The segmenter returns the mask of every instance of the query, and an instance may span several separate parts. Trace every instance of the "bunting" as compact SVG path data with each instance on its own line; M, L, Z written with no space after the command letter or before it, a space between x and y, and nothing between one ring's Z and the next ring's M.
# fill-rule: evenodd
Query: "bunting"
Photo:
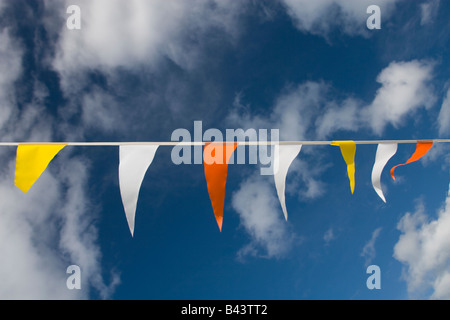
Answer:
M412 156L408 159L406 163L400 164L397 165L392 168L390 172L393 179L395 180L394 171L398 166L402 166L416 161L420 159L422 157L430 150L433 145L433 142L428 142L418 141L416 145L416 149Z
M16 156L16 163L14 183L21 190L26 193L45 170L54 157L67 145L76 145L83 146L90 145L119 146L119 166L118 171L120 192L126 218L131 235L134 236L136 209L141 186L147 171L153 160L160 145L177 145L179 142L125 143L118 143L114 142L106 143L82 143L24 143L0 142L0 146L5 145L17 145ZM430 150L434 142L450 142L450 139L437 139L432 141L403 140L379 141L322 141L318 142L306 141L276 142L273 158L275 188L285 219L288 217L285 198L285 191L287 174L292 163L299 154L304 144L314 144L339 146L344 160L347 166L347 172L352 194L354 193L355 183L355 164L356 144L378 144L371 176L372 186L382 201L386 202L381 185L381 175L388 161L397 153L398 143L416 143L416 149L412 156L404 163L392 167L390 171L391 176L395 180L394 172L396 168L419 160ZM216 221L220 231L222 231L225 194L228 166L231 157L239 144L250 145L246 142L233 143L213 142L206 142L204 145L203 156L204 172L209 196Z
M60 150L64 148L67 144L19 144L17 148L16 155L15 182L16 186L25 193L27 192L45 170L50 162Z
M285 201L285 185L287 173L292 162L297 157L300 152L302 145L275 145L274 162L274 166L276 169L274 173L274 178L277 193L286 221L288 216Z
M374 189L382 200L386 203L386 200L383 193L381 186L381 175L384 168L387 163L391 158L397 152L398 144L396 143L388 144L382 143L384 144L378 144L375 161L372 171L372 184Z
M143 180L148 168L153 160L159 145L141 146L143 145L123 145L119 147L119 182L120 192L125 213L129 228L132 236L134 235L135 215L140 188Z
M237 143L216 143L206 143L204 149L204 170L207 183L207 187L216 220L220 231L222 230L223 218L223 211L225 196L225 190L227 175L228 163L231 156L237 146Z
M355 183L355 165L354 161L356 150L356 145L354 141L333 141L330 145L339 146L344 160L347 165L347 171L350 184L351 193L353 194L354 193Z

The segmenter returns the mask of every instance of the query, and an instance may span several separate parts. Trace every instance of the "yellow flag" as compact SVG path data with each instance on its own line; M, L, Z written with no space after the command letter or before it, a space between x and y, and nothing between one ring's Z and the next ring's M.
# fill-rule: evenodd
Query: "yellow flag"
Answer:
M346 162L347 166L348 177L350 181L350 186L352 194L353 194L355 185L355 164L354 160L356 151L356 145L354 141L333 141L330 145L339 146L345 162Z
M15 185L25 193L26 193L39 177L59 151L64 148L67 144L19 144L17 149L16 160L15 181Z

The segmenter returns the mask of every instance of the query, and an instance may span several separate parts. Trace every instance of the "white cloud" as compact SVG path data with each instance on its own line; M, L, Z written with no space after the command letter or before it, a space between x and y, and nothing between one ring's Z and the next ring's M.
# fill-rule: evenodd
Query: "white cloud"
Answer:
M13 185L14 161L11 161L0 182L0 189L4 197L0 205L0 218L1 238L0 253L3 258L0 267L0 277L2 284L0 288L0 298L5 299L60 299L81 298L85 292L67 290L65 286L66 277L65 270L69 264L53 253L50 244L57 239L57 231L50 217L57 207L58 199L61 195L58 181L48 172L42 175L38 183L39 187L31 189L29 194L25 195Z
M289 14L293 20L297 28L302 31L327 37L335 28L342 32L352 36L358 35L365 36L370 35L366 26L366 21L369 16L366 12L368 6L373 5L377 5L380 7L382 19L382 25L391 14L395 3L399 0L380 0L376 1L370 0L348 0L344 1L332 0L318 0L314 1L304 0L283 0Z
M276 99L270 113L263 116L259 114L251 114L249 105L244 105L242 92L236 95L234 103L234 109L228 115L227 122L235 127L250 128L279 128L281 140L291 140L326 139L339 130L354 131L366 128L378 134L382 133L387 125L400 126L407 117L411 117L421 107L427 108L431 107L436 99L429 83L432 78L433 63L414 60L407 62L393 62L380 72L376 80L382 85L377 91L372 102L366 105L361 101L349 95L345 96L341 101L337 99L332 87L327 83L309 81L296 86L288 85ZM318 155L312 151L305 148L291 166L289 172L286 189L286 194L295 195L301 200L316 199L324 194L326 186L319 178L321 174L329 165L320 162L319 155L313 167L303 160L304 155ZM372 239L364 249L363 254L368 262L373 259L375 251L373 246L380 230L376 229ZM248 208L241 207L238 211L242 217L252 205L252 201L259 201L259 197L248 197ZM249 226L246 230L256 239L256 235ZM241 188L250 182L246 181Z
M331 241L335 239L336 236L334 234L333 228L331 227L324 233L323 238L323 239L326 245L328 245Z
M95 288L101 297L108 298L118 281L118 275L113 272L110 286L105 284L102 278L101 263L101 254L97 243L97 231L93 223L96 213L89 207L86 192L86 163L80 158L67 158L62 161L54 161L26 195L14 186L14 160L9 160L9 164L0 177L0 190L3 196L0 206L0 253L3 258L0 267L0 299L89 299L90 288ZM81 267L82 290L69 290L66 286L67 277L66 268L73 263ZM1 157L3 162L8 157Z
M248 106L243 106L240 101L235 103L235 108L229 112L226 122L235 127L261 129L279 129L280 136L280 140L284 141L295 140L306 140L310 137L314 137L314 121L323 106L329 103L329 86L322 82L306 82L297 86L287 86L274 102L271 113L265 116L250 114ZM311 150L303 149L300 155L290 166L286 189L287 193L293 195L297 194L301 199L313 199L322 195L324 191L324 184L317 179L326 166L316 163L313 169L301 158L304 153L312 152ZM241 99L241 94L237 98Z
M436 100L432 85L434 63L427 61L412 60L391 63L379 73L376 80L381 84L372 101L366 105L362 102L350 96L341 102L330 100L325 106L323 114L316 119L317 135L321 138L325 138L340 130L355 131L364 128L370 129L376 134L381 135L388 125L398 128L408 119L413 117L420 108L428 109L433 106Z
M341 100L337 99L331 85L324 82L318 82L308 81L297 86L288 85L276 100L270 114L263 116L250 114L247 108L236 108L230 112L228 119L230 123L238 124L247 128L280 128L280 140L299 140L315 138L325 139L338 131L354 131L366 128L380 135L388 125L399 127L409 118L413 117L416 111L422 108L428 109L434 105L436 99L431 82L433 75L434 63L427 61L413 60L411 61L392 62L380 72L376 80L381 84L372 101L367 104L349 94ZM442 119L447 116L446 107L447 99L443 106ZM448 124L445 120L439 120L442 128Z
M63 24L61 32L60 49L56 65L59 70L70 68L91 67L103 66L112 67L132 65L137 62L142 62L146 59L151 61L157 56L158 52L164 44L164 38L175 32L183 12L183 4L178 1L163 2L153 1L139 1L96 0L92 1L66 1L66 7L75 3L81 8L82 24L82 29L78 31L68 30ZM171 18L167 20L168 12Z
M122 131L125 127L124 119L125 113L123 109L121 110L116 100L109 94L95 87L92 91L84 95L82 99L82 119L83 123L87 129L91 129L97 132L103 132Z
M79 139L92 133L119 134L124 140L132 134L147 137L161 134L163 125L183 122L197 110L201 109L203 115L216 106L220 91L199 66L209 63L215 58L209 54L211 47L217 48L233 43L240 32L240 15L245 13L249 3L223 0L164 1L154 0L90 0L60 1L46 0L45 25L48 32L52 34L51 39L55 39L54 53L49 54L50 65L58 73L61 89L68 103L58 106L59 116L65 120L63 133ZM68 30L64 20L69 16L64 11L69 4L80 6L82 21L81 30ZM140 83L131 87L131 83ZM86 130L79 130L80 125Z
M61 72L73 72L80 68L106 68L127 67L134 68L140 65L154 65L165 55L184 68L189 68L197 63L199 48L205 36L214 37L220 36L220 31L232 36L238 31L235 19L244 6L231 1L212 0L208 1L196 0L189 1L177 0L170 1L148 0L131 0L125 2L121 0L84 0L70 1L66 0L64 8L72 4L76 4L81 8L82 23L81 30L68 30L63 23L61 31L55 67ZM62 5L51 1L46 1L52 10L56 6L61 10Z
M310 130L310 123L315 115L317 106L324 103L325 96L328 91L328 85L320 82L306 82L296 87L289 88L278 97L273 110L271 124L280 129L280 139L285 140L297 140L305 139L308 135L308 130Z
M0 206L0 253L2 257L2 263L0 267L0 280L2 284L0 288L0 298L5 299L62 299L79 298L83 295L82 291L70 291L65 288L65 270L69 264L65 263L52 253L49 245L56 237L55 225L48 221L49 213L55 210L55 205L60 195L58 183L54 177L46 172L39 181L39 187L32 189L28 195L24 196L19 189L15 188L13 184L14 160L7 165L8 173L3 175L0 183L0 187L3 197Z
M361 126L360 109L360 103L356 100L352 98L348 98L339 105L335 103L330 103L324 114L316 120L317 125L317 129L316 129L318 137L324 138L330 136L330 134L340 130L351 131L355 131Z
M102 279L101 255L97 239L96 228L93 224L95 213L89 206L90 201L87 193L88 167L85 161L78 157L73 157L66 148L51 164L26 195L14 186L15 150L7 147L1 149L0 160L4 165L0 173L0 190L2 194L0 205L0 253L2 260L0 267L0 299L80 299L89 298L90 289L95 289L101 297L105 298L111 295L119 279L114 272L111 276L111 285L106 284ZM45 84L33 78L27 81L32 97L26 100L19 96L22 91L16 81L23 76L22 58L26 49L19 46L20 40L13 38L7 26L0 30L0 130L3 141L53 141L54 131L58 131L60 124L46 109L45 102L49 92ZM66 286L67 275L66 268L71 264L78 264L81 268L82 290L68 290ZM17 102L18 98L23 99L19 110ZM64 159L63 166L57 159Z
M250 243L243 248L238 253L238 257L242 258L249 254L254 255L265 256L269 258L276 258L283 257L291 249L295 237L288 227L288 223L285 221L280 209L278 200L275 194L274 187L269 185L266 180L267 177L256 174L247 179L241 184L239 189L233 193L232 200L233 209L240 215L241 224L251 237ZM266 254L260 254L261 248Z
M248 108L236 108L228 114L227 122L245 128L271 128L280 130L280 140L300 140L305 139L310 136L311 124L313 120L320 108L326 101L326 97L328 94L329 86L322 82L317 82L309 81L296 86L288 85L279 95L271 108L272 112L268 115L263 116L259 115L254 115L248 112Z
M417 207L415 213L406 213L401 219L397 226L401 233L400 237L394 248L394 258L400 261L405 266L404 275L408 285L408 291L414 297L422 297L428 294L427 291L431 289L433 291L429 298L438 299L450 299L450 239L447 232L450 228L450 186L445 203L439 211L436 219L431 219L425 212L424 204L420 203Z
M242 224L251 238L251 243L238 252L241 257L250 254L257 255L261 247L267 251L267 257L276 257L286 254L291 247L293 235L286 226L278 199L276 195L272 176L261 177L257 173L241 183L239 191L232 195L233 207L240 216ZM324 104L327 98L325 93L330 88L325 83L317 82L307 82L300 85L286 87L274 102L271 113L264 117L260 115L254 115L250 113L250 106L242 104L243 97L241 93L235 95L234 108L227 117L227 122L234 127L261 129L280 129L280 140L298 140L305 139L310 135L311 123L319 110L318 106ZM302 158L303 149L300 156L292 162L287 180L286 194L305 200L314 199L321 196L324 191L324 184L316 179L323 167L316 163L312 169Z
M408 117L412 117L419 108L430 108L436 100L430 83L432 78L433 62L413 60L408 62L393 62L381 71L376 80L382 85L377 91L372 102L366 105L361 101L350 95L345 96L341 101L337 99L332 87L328 83L308 81L297 86L289 85L282 91L275 101L271 113L266 115L252 114L249 106L242 105L242 92L236 96L235 107L228 115L227 122L236 127L251 128L276 128L280 130L280 140L289 140L327 139L337 131L355 131L365 128L377 134L381 134L389 124L395 127L401 126ZM325 187L317 178L322 171L310 168L299 158L291 165L290 176L296 187L307 186L307 191L299 189L303 198L315 198L321 196ZM301 152L313 152L306 149ZM314 167L321 168L322 164Z
M431 86L432 75L434 64L427 61L412 60L407 62L392 62L378 75L377 80L382 86L377 92L375 97L371 104L362 111L362 117L373 130L376 134L381 134L388 124L398 127L407 116L412 116L420 107L430 108L435 103L436 99Z
M79 265L82 270L82 275L88 288L91 286L97 290L101 298L108 299L114 291L116 286L120 283L120 278L117 272L111 272L111 280L109 285L105 283L102 276L101 259L101 252L97 242L98 237L97 228L93 223L96 216L96 212L89 200L88 187L89 164L86 160L80 157L67 157L60 162L58 169L58 180L64 183L66 192L65 197L62 197L59 207L59 216L61 223L59 247L62 252L68 255L73 263Z
M445 136L449 134L450 134L450 89L448 89L447 93L443 101L440 112L438 118L439 133L441 136Z
M22 71L21 59L22 55L22 49L10 35L8 30L6 28L0 31L0 61L4 63L0 63L0 128L2 128L9 119L13 111L13 107L15 103L14 88L13 83L20 75Z
M431 0L431 1L424 3L423 2L420 6L421 12L421 25L426 25L430 23L432 23L438 12L439 7L440 3L440 0Z
M362 250L361 255L361 256L365 258L365 265L367 266L371 264L376 255L375 244L376 241L382 229L380 226L379 228L375 229L372 233L371 239L366 243Z
M326 191L326 185L323 181L319 180L319 176L329 167L329 165L321 163L318 156L316 157L316 161L312 167L307 160L302 159L302 153L294 160L289 169L289 177L286 182L286 194L293 196L297 195L298 199L303 201L316 199L322 196ZM316 152L311 156L317 156Z
M91 129L104 134L117 133L124 134L125 129L135 130L141 128L139 133L148 136L151 124L157 122L151 105L135 104L131 93L124 88L122 75L145 81L144 91L148 83L159 83L161 65L173 67L169 60L188 73L196 67L209 52L205 50L210 41L215 43L232 42L239 33L238 16L245 11L245 5L238 1L204 0L183 1L133 0L124 2L120 0L79 0L62 2L46 0L43 23L56 52L47 51L46 61L58 74L61 89L67 104L58 106L58 123L47 113L42 103L29 104L15 119L18 130L5 130L11 138L52 140L55 131L68 140L84 138ZM42 256L42 261L55 261L53 267L43 268L34 276L45 279L68 262L81 265L83 279L88 283L76 298L87 298L89 286L97 290L101 297L109 297L120 280L116 274L112 273L110 285L106 284L102 277L100 248L96 242L98 235L92 219L89 196L86 192L89 173L86 163L81 159L68 155L56 169L59 182L55 190L63 198L53 197L54 202L48 201L58 209L45 211L46 226L54 226L53 235L60 247ZM146 101L160 100L179 117L182 111L189 109L186 99L182 99L187 82L164 72L165 81L161 91L140 92L140 98ZM267 256L282 256L281 240L287 240L282 244L288 246L290 241L281 223L277 233L267 227L279 219L267 214L268 225L259 225L250 232L259 239L250 246L267 248ZM80 5L82 18L81 30L69 30L65 27L66 7L73 4ZM60 278L46 282L48 292L52 293L52 287L66 277L65 272ZM29 234L43 228L43 224L36 223L29 226ZM23 285L19 293L28 288L16 278L17 286ZM103 84L98 84L90 79L93 74ZM250 215L245 217L243 224L249 226L245 221L254 220ZM19 209L14 209L15 216L23 217ZM44 129L45 135L39 135L39 129ZM42 243L40 239L33 239L38 244ZM156 130L162 129L159 122ZM0 270L0 279L5 276ZM66 290L64 280L62 292ZM24 257L29 253L24 249ZM30 240L30 247L35 243Z
M444 272L441 274L439 274L433 284L433 287L434 291L432 296L430 297L433 299L450 299L450 272Z

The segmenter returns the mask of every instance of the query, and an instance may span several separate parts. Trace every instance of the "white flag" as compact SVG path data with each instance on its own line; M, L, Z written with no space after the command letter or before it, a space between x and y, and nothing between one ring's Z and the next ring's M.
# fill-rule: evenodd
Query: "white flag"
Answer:
M301 149L302 145L275 145L274 164L275 167L274 172L274 176L275 184L279 200L286 220L287 220L287 211L285 201L285 185L287 173L292 161L296 158L299 153Z
M154 158L158 145L121 145L119 148L119 184L121 196L127 220L132 235L133 237L135 222L135 215L139 192L142 182L147 170Z
M397 149L397 143L389 144L382 143L378 145L375 162L373 167L372 174L372 181L373 187L382 200L386 202L385 198L382 192L380 178L381 180L381 174L385 166L391 157L396 153Z

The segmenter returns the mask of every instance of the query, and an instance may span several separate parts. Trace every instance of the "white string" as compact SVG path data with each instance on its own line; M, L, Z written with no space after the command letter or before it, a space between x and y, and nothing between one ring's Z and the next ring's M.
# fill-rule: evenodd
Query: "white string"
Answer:
M17 146L20 144L44 144L48 145L57 144L65 144L69 146L109 146L132 145L149 145L172 146L199 146L211 142L199 141L192 141L188 142L184 141L180 142L174 141L165 142L161 141L150 142L150 141L139 141L135 142L0 142L0 146ZM333 141L241 141L229 142L225 141L219 143L237 143L240 145L330 145ZM355 144L370 144L393 143L405 143L403 144L422 142L445 143L449 143L450 139L426 139L424 140L362 140L358 141L352 140ZM351 140L342 140L346 142Z

